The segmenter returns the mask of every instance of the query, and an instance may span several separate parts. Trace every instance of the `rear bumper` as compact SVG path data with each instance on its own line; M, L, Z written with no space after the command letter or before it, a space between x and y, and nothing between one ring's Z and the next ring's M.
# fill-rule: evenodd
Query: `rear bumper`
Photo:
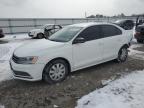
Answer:
M10 65L13 75L14 79L17 79L29 81L37 81L42 80L42 74L44 66L44 64L35 64L31 65L17 64L11 59L10 61Z

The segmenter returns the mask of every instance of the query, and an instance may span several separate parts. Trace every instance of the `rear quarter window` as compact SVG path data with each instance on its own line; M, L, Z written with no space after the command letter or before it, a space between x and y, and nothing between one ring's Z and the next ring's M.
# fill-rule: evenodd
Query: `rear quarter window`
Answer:
M122 31L118 28L112 25L101 25L101 28L102 32L101 32L103 37L108 37L120 35L122 34Z

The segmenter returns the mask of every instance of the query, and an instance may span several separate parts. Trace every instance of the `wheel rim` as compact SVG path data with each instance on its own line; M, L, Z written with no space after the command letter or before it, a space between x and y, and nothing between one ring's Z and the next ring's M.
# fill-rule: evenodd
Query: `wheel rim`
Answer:
M43 38L43 36L44 35L40 34L38 36L39 39Z
M49 71L49 75L52 80L57 81L62 79L63 78L64 78L66 70L65 66L63 65L65 64L59 63L52 65Z
M127 50L126 48L123 48L121 51L120 59L123 60L125 60L127 57L127 53L128 55Z

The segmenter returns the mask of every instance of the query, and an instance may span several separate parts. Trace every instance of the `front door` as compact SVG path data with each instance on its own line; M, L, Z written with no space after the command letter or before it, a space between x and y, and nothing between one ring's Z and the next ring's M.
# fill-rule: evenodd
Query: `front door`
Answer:
M86 67L96 64L102 60L102 56L101 56L103 52L103 41L101 36L100 35L100 30L99 26L92 26L87 28L79 34L76 38L80 37L84 38L86 42L82 43L73 44L73 56L74 68L75 70L80 69L84 67Z

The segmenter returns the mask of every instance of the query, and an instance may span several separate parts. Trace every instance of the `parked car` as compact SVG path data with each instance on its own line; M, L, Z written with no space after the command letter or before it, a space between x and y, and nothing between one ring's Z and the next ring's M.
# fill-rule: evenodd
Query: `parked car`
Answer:
M114 24L104 23L82 23L80 24L76 24L67 26L62 29L49 37L47 40L39 40L37 41L20 47L15 50L12 57L10 61L10 65L15 79L18 79L30 81L43 80L49 83L56 83L61 81L65 79L68 74L69 73L74 71L92 66L98 64L108 61L116 59L119 62L125 62L127 58L128 54L128 49L130 41L129 41L132 36L127 36L126 31L120 27Z
M34 29L29 32L28 35L33 38L37 38L41 39L45 37L46 39L48 37L62 28L62 26L60 25L51 24L47 24L43 26L39 29Z
M120 26L121 27L126 30L130 30L133 29L134 25L135 25L133 20L118 20L114 23Z
M144 24L142 25L138 25L135 30L134 36L136 39L138 43L144 43Z
M0 30L0 38L3 38L4 36L3 30L1 28Z

